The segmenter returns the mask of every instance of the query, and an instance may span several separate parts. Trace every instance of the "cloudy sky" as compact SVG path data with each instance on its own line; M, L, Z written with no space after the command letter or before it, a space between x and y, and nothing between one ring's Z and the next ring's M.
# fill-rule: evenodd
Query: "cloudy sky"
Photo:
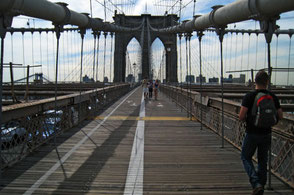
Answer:
M70 9L82 13L89 13L93 17L97 17L107 21L112 22L112 18L116 9L118 13L123 13L127 15L138 15L146 13L154 15L162 15L166 12L181 15L181 20L191 19L194 14L202 15L210 12L213 5L227 5L235 0L197 0L195 5L193 0L113 0L109 1L99 0L61 0L66 3ZM8 34L6 38L5 47L5 62L12 61L16 63L31 64L43 64L42 68L33 69L32 72L43 72L49 80L54 80L54 58L56 51L56 44L55 35L51 33L26 33L22 36L19 32L12 35ZM263 35L258 36L245 34L244 35L226 34L224 41L224 53L225 71L234 70L242 70L250 68L264 68L266 64L266 55L265 44ZM80 49L81 41L78 33L71 32L64 32L60 41L60 80L67 81L78 79L80 63ZM206 33L203 39L203 74L207 77L220 77L219 60L219 43L215 33ZM294 54L292 41L288 35L282 35L277 38L275 35L272 42L272 62L274 67L294 67ZM104 36L100 36L99 47L98 79L102 80L103 76L112 77L113 64L110 58L113 57L113 46L114 40L108 35L105 42ZM94 44L93 37L90 31L86 34L83 63L85 68L83 74L93 75L93 52ZM152 46L152 67L157 77L164 69L162 66L164 48L161 42L157 39ZM25 27L45 27L52 28L51 22L21 16L14 19L13 23L13 27L18 28ZM140 65L138 54L139 44L134 40L128 45L127 64L127 73L133 73L132 63L136 63ZM184 81L186 71L186 52L185 41L181 40L182 57L179 53L180 45L178 41L178 69L179 81ZM197 75L199 74L198 38L193 36L191 42L191 54L192 74ZM294 12L289 12L281 15L281 19L277 22L281 29L289 29L294 28ZM259 24L253 20L229 25L228 28L235 29L254 29L259 28ZM288 73L281 73L279 74L274 74L275 80L281 84L294 83L294 81ZM22 78L26 74L24 70L15 70L15 79ZM5 74L4 80L7 81L11 78ZM53 2L60 2L60 0L50 0ZM233 75L238 78L239 73ZM247 79L250 73L246 73ZM103 51L106 45L106 52Z

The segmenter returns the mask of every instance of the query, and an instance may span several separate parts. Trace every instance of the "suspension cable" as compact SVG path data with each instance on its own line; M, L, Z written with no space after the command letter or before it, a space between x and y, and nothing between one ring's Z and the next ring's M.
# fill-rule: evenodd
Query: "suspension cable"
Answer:
M47 56L46 54L47 62L47 75L49 80L50 80L50 76L49 65L49 44L48 35L49 37L48 32L46 32L46 52Z
M181 82L181 89L182 87L182 34L179 34L179 39L180 49L179 53L180 51L180 76L181 80L180 78Z
M196 0L194 0L193 11L193 13L192 18L195 14L195 10Z
M250 43L251 45L250 41L251 43L250 39L251 41L251 36L250 35L251 35L249 32L249 37L248 46L248 53L247 66L247 70L249 70L250 56L250 50L251 52L250 48ZM247 73L247 79L249 77Z
M24 42L24 32L22 32L22 53L23 57L22 55L23 59L23 65L25 65L25 55ZM24 68L24 79L26 77L25 70Z
M66 38L66 51L67 51L71 50L70 51L72 50L68 48L69 46L69 35L70 31L67 31ZM68 51L67 54L67 58L66 56L67 60L67 71L69 74L70 70L70 56Z
M65 81L65 77L66 73L65 68L65 42L64 44L65 40L65 38L63 35L62 40L62 53L63 67L63 81ZM60 80L62 80L61 77L60 75Z
M200 130L204 129L203 128L203 123L202 125L203 120L202 103L202 77L203 79L202 74L202 36L204 35L202 31L198 32L197 32L199 43L199 54L200 70L200 125L201 123Z
M110 78L109 82L112 82L112 64L113 50L113 35L115 34L111 33L111 45L110 60Z
M186 32L185 36L186 50L186 87L188 83L188 80L187 79L191 80L189 79L191 79L189 75L188 74L188 36ZM187 118L189 118L189 109L187 104ZM187 103L188 105L188 100Z
M288 68L287 83L287 87L289 84L289 75L290 77L289 73L291 60L291 49L292 35L288 35L290 36L289 48L288 63Z
M13 32L11 32L11 61L13 64L14 60L14 56L13 53L14 55L14 51L13 47L14 49L13 44Z
M97 43L97 49L96 64L96 83L98 81L98 77L99 65L99 47L100 43L99 45L100 41L99 42L100 38L100 32L98 32L97 35L97 40L98 38Z
M275 62L275 67L277 68L278 67L277 63L278 57L277 58L278 50L279 41L278 36L280 35L276 34L277 37L276 42L276 49L275 53L276 51ZM276 81L277 73L275 73L275 84L277 84Z
M258 37L258 33L256 33L256 37L257 35L256 40L256 57L255 61L256 59L255 66L255 71L257 68L258 54L258 41L259 43Z
M79 91L80 95L79 98L80 96L79 101L79 122L81 122L81 111L82 113L81 108L81 104L82 96L81 98L82 90L82 77L83 71L82 73L83 67L83 55L84 41L84 37L86 32L85 29L81 29L80 31L81 39L81 55L80 53L81 58L80 61L81 59L80 64L81 62L80 67L80 86Z
M232 60L232 52L233 38L233 33L231 33L230 46L230 63L229 70L231 70Z
M42 52L42 46L41 41L42 43L41 38L41 33L43 32L39 32L39 37L40 41L39 39L40 53L40 59L41 69L41 73L43 73L43 67L42 69L43 65Z
M93 14L92 5L92 0L90 0L90 14L91 18L93 18Z
M33 70L33 74L35 74L34 69L34 45L33 32L31 32L32 38L32 64Z
M192 35L193 34L189 33L188 42L189 40L189 72L190 78L189 87L190 91L189 95L190 93L190 99L189 97L190 103L190 120L192 120L192 93L191 95L192 91L192 80L191 76L192 78L191 65L192 67L191 62L191 37Z
M56 60L55 77L55 90L54 113L55 113L54 120L54 142L55 150L59 160L59 162L63 171L65 178L67 178L65 170L61 161L60 155L58 150L56 142L57 132L57 98L57 89L58 75L58 71L59 53L59 44L61 33L61 26L56 26L56 37L57 41L56 54Z
M93 31L92 33L94 37L94 48L93 63L93 82L94 80L95 76L94 78L95 74L94 76L95 72L95 66L96 52L96 45L97 35L96 31Z
M244 33L242 33L242 37L241 50L241 71L243 67L243 53L244 53L243 49L244 37Z
M106 42L107 36L107 32L104 32L104 54L103 69L103 82L104 84L105 76L105 70L106 56L106 46L107 46Z

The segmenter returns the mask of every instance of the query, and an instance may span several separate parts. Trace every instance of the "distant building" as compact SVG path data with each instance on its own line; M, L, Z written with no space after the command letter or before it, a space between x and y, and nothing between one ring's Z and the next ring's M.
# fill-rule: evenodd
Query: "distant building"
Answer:
M214 78L209 78L209 83L219 83L219 78L213 77Z
M86 75L82 78L83 82L87 83L94 82L94 79L92 78L90 78Z
M140 72L138 75L138 81L141 81L142 79L142 74Z
M195 83L195 76L193 75L186 75L186 83L191 83L189 82L194 83Z
M196 77L196 83L200 83L200 80L202 83L206 83L206 77L203 77L202 75L198 75L200 76Z
M103 82L106 83L110 82L108 81L108 77L104 77L104 78Z
M125 81L130 83L135 81L135 79L133 75L134 74L129 74L126 79L127 80Z
M233 83L233 76L231 73L228 78L224 78L223 81L225 83Z

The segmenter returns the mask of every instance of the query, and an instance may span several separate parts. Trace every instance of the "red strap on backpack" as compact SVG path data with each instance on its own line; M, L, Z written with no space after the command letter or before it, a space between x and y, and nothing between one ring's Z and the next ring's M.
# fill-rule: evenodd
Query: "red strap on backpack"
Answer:
M258 107L259 105L259 104L262 100L266 99L270 99L273 100L273 97L270 95L266 95L262 96L262 97L258 99L257 104Z

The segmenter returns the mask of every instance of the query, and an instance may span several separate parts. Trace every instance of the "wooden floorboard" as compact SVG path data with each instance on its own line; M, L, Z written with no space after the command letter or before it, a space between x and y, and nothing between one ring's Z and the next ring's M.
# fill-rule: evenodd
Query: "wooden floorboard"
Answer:
M250 194L251 191L247 176L244 171L240 158L240 152L226 142L225 147L221 149L221 138L205 127L202 131L197 121L181 120L188 115L167 98L160 94L158 101L150 100L145 102L146 111L145 130L143 193L155 195L218 194L229 195ZM137 119L139 115L142 90L140 88L113 113L113 120L108 120L101 126L79 147L70 155L66 161L49 175L39 187L35 189L34 194L61 194L65 195L76 194L123 194L125 186L134 137L137 124ZM37 181L52 167L58 162L58 156L53 141L39 148L39 149L14 166L5 170L2 176L0 194L22 194ZM69 152L72 148L101 123L102 119L108 115L122 100L121 99L100 115L98 119L86 121L80 126L67 131L58 137L56 141L58 154L61 158ZM274 191L266 190L265 194L293 194L292 190L275 178L273 178ZM154 120L154 117L180 117L179 120ZM114 120L115 116L124 117L128 120Z

